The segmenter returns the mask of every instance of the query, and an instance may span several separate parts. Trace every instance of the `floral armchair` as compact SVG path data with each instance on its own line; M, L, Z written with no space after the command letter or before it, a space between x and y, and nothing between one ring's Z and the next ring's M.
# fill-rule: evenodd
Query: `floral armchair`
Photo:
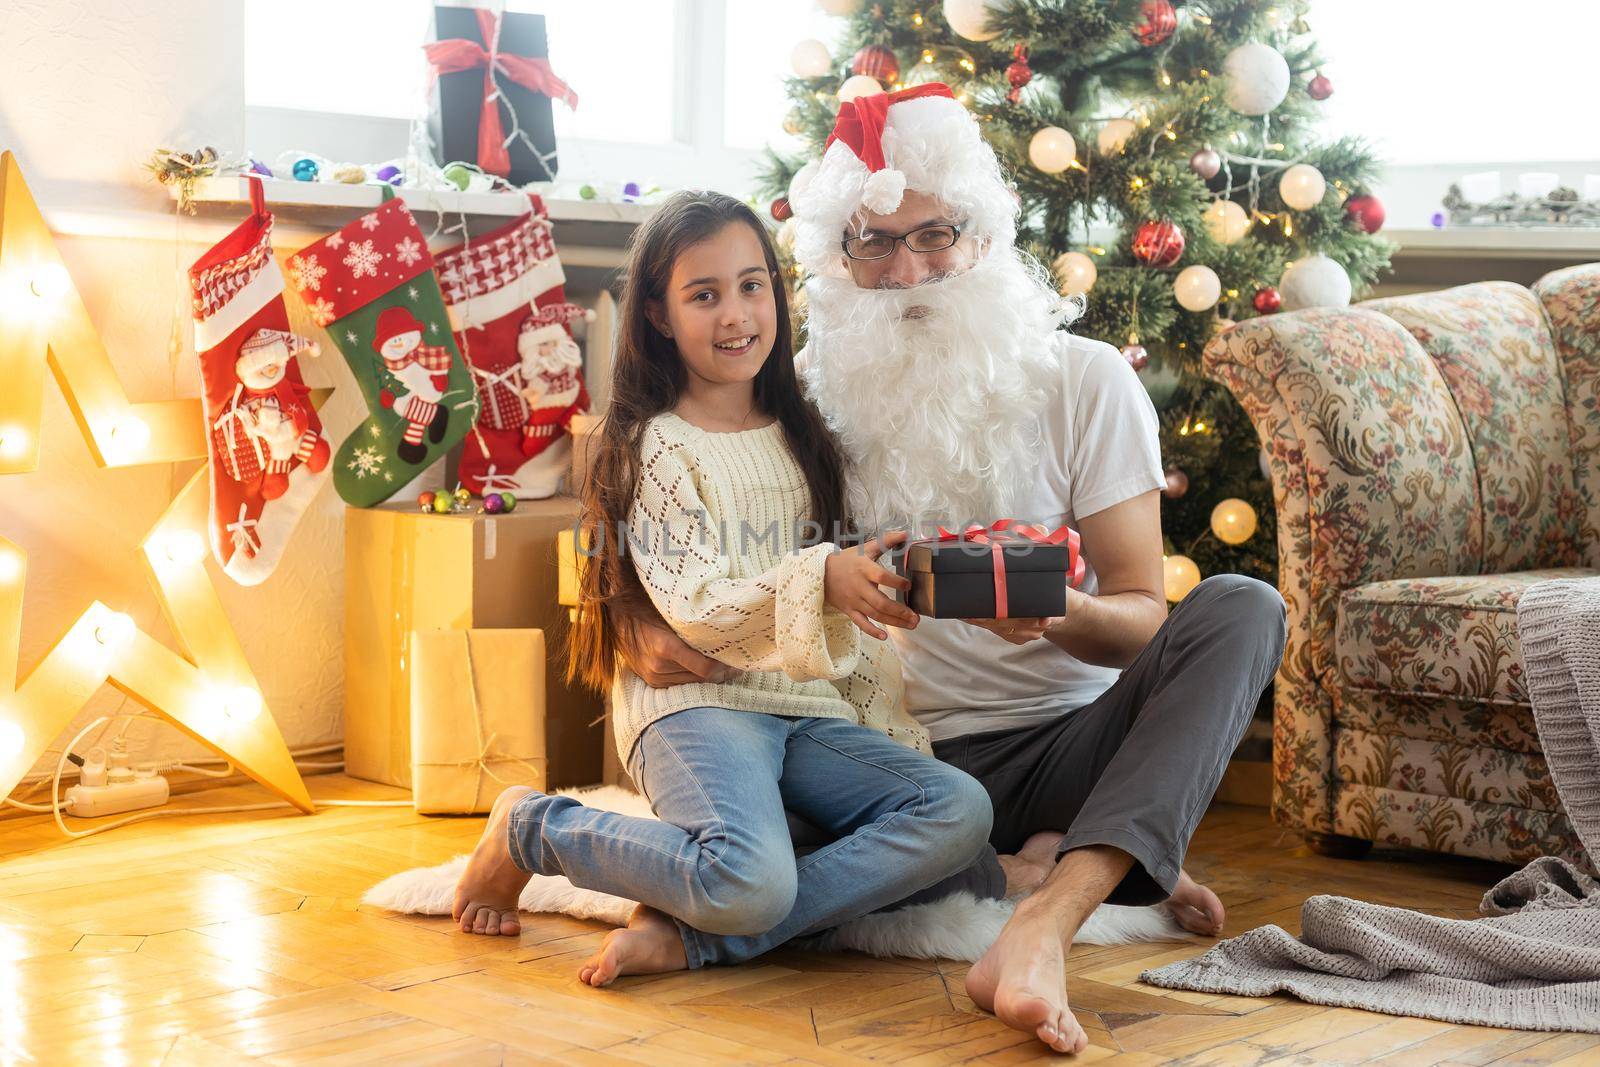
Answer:
M1519 595L1538 580L1600 573L1600 263L1553 272L1529 290L1505 281L1258 318L1221 332L1204 351L1206 374L1230 388L1250 416L1268 453L1277 513L1281 592L1288 606L1289 638L1275 690L1273 812L1279 823L1301 829L1318 852L1357 856L1376 841L1520 863L1542 853L1577 858L1580 846L1559 802L1537 736L1523 679L1515 610Z

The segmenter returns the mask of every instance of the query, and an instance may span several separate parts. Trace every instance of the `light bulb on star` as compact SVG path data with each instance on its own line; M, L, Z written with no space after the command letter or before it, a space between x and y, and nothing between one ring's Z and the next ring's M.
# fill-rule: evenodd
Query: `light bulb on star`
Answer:
M838 98L841 104L862 97L879 94L885 91L878 80L867 75L853 75L841 84L837 92Z
M27 432L19 427L0 428L0 459L19 459L26 453L28 445L28 437Z
M238 686L228 691L224 696L222 704L222 711L227 718L237 722L251 722L260 716L263 706L263 700L258 690L249 686Z
M1060 255L1053 264L1055 277L1060 291L1064 296L1080 296L1092 289L1097 280L1097 268L1092 257L1081 252L1071 251Z
M1068 131L1056 126L1047 126L1038 130L1029 141L1029 161L1038 169L1045 173L1055 174L1066 170L1076 160L1076 147L1074 139Z
M1279 193L1285 204L1292 209L1304 211L1315 207L1324 197L1326 190L1326 181L1320 171L1310 164L1298 163L1286 169L1279 180Z
M164 559L178 565L191 565L199 562L206 555L206 544L200 534L192 530L178 530L167 534L159 540L159 552Z
M34 272L29 287L35 295L44 300L55 300L66 294L72 285L70 274L60 263L53 262L44 264Z
M1230 245L1237 243L1249 233L1251 224L1249 216L1241 205L1231 200L1220 199L1213 202L1205 211L1203 217L1206 228L1212 239L1221 244Z
M826 45L822 41L814 39L805 39L796 44L790 54L791 68L795 75L802 78L818 78L827 75L832 69L833 59Z
M128 415L116 420L110 431L111 442L123 457L130 458L141 453L149 443L150 429L147 423L137 416Z
M109 649L116 649L127 643L135 635L136 627L130 616L119 612L107 612L94 627L93 636L98 643Z
M1097 147L1101 155L1114 155L1122 152L1127 141L1137 131L1137 126L1132 120L1125 118L1115 118L1108 121L1098 132L1096 140Z
M1174 281L1174 295L1181 306L1190 312L1200 312L1214 307L1221 295L1220 279L1211 267L1195 263L1179 272Z
M11 718L0 719L0 760L11 760L21 753L25 740L25 735L21 726Z
M1238 498L1228 498L1216 505L1211 515L1210 522L1212 532L1224 543L1236 546L1242 544L1254 535L1258 522L1255 510L1248 502Z
M0 586L9 585L18 580L23 574L23 559L19 552L0 546Z

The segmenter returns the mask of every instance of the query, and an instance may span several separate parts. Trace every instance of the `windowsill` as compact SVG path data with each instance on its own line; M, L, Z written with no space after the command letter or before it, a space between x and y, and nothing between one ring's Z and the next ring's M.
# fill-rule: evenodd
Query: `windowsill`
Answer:
M1440 228L1388 229L1381 232L1400 245L1399 254L1409 256L1458 256L1476 253L1492 253L1501 258L1536 258L1577 253L1591 254L1600 259L1600 228L1556 227L1475 227L1461 226Z

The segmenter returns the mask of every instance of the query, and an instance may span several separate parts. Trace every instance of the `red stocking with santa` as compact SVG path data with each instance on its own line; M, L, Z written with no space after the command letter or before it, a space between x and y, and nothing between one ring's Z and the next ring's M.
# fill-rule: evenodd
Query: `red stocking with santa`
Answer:
M260 583L273 572L301 515L328 475L330 448L296 362L301 355L318 356L317 344L290 332L283 297L284 281L270 246L273 216L265 210L259 179L250 183L252 215L189 269L196 343L204 389L204 411L209 437L211 505L210 538L213 553L228 575L245 586Z

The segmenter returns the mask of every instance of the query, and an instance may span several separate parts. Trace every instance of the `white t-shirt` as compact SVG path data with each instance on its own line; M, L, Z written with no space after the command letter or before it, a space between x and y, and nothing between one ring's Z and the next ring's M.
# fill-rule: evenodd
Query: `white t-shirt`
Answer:
M1060 332L1054 336L1061 359L1061 392L1043 408L1041 454L1032 485L1009 518L1075 527L1078 520L1165 485L1155 410L1136 373L1116 349L1104 342ZM1114 683L1121 671L1084 663L1043 638L1020 646L960 620L924 618L914 630L888 627L903 663L908 708L936 740L1037 724L1090 703ZM1085 593L1097 593L1097 577L1086 559Z

